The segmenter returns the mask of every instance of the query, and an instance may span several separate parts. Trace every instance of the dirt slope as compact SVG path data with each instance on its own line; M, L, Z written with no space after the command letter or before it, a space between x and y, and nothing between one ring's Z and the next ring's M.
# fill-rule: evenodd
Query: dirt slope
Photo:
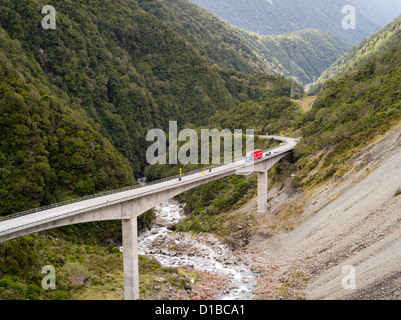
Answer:
M301 274L310 279L303 282L302 288L298 287L292 297L299 296L306 299L401 299L401 195L396 196L396 191L401 188L401 125L392 131L365 149L353 159L354 169L350 170L340 181L335 181L315 192L303 207L302 217L304 221L290 232L281 232L257 246L263 245L265 260L270 261L281 261L281 275ZM341 271L346 264L355 268L356 289L344 289L342 283L345 276Z

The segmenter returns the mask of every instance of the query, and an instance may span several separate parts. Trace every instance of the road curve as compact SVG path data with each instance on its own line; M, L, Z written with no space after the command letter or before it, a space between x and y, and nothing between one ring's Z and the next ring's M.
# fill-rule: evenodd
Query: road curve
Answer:
M198 172L190 173L182 176L180 180L176 177L158 183L148 184L144 186L132 189L121 191L110 192L110 194L103 195L92 198L74 202L69 204L62 205L63 203L41 208L37 212L26 214L24 213L11 216L11 219L4 218L0 223L0 243L2 236L36 225L53 221L88 211L113 205L137 198L141 196L154 193L174 187L181 184L195 181L208 180L214 176L220 176L224 173L231 172L235 175L235 171L246 166L245 159L241 159L234 162L215 167L209 172L207 168L204 173ZM258 160L261 161L278 156L293 150L298 142L298 139L280 136L259 136L262 138L266 138L278 140L284 142L277 147L264 151L264 155L267 151L271 151L270 155Z

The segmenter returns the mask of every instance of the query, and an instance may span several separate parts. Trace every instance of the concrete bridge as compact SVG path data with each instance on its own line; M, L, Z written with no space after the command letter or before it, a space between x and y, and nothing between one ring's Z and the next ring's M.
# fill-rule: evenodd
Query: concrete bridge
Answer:
M32 210L18 214L5 217L0 220L0 242L2 242L25 235L63 226L88 222L111 220L122 220L123 245L124 287L125 300L139 299L138 247L137 230L137 218L142 214L161 203L191 189L204 184L227 176L258 172L258 213L267 213L267 171L281 159L291 152L297 143L297 139L278 136L270 136L269 138L282 141L281 145L264 153L264 157L252 163L246 163L244 159L209 169L175 177L148 184L144 186L128 188L100 194Z

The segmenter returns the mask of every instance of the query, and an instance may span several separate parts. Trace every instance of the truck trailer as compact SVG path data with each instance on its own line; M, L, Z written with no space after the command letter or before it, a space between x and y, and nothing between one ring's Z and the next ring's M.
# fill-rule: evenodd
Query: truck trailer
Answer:
M258 159L263 157L263 150L261 149L259 150L257 150L247 153L245 159L246 162L250 162Z

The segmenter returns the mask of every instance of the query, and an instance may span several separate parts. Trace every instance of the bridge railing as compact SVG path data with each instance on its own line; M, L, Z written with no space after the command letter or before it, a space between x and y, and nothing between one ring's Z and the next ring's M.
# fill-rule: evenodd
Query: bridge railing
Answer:
M0 236L10 232L11 231L15 232L24 228L55 220L56 219L62 218L90 210L94 210L105 206L105 203L101 203L85 208L76 209L72 211L66 212L53 216L41 219L21 225L8 228L0 231ZM143 193L137 194L133 196L128 196L108 202L107 205L111 205L134 199L148 193L143 191ZM185 175L189 175L197 172L198 173L206 168L186 173ZM281 152L281 154L292 150L292 148L287 148ZM229 171L231 171L235 168L232 168L219 172L219 174ZM164 190L171 187L166 185L165 187L160 188L160 190ZM220 165L216 165L211 168L215 168L223 166L224 164ZM172 180L170 176L169 178L161 179L165 181ZM254 162L264 161L263 157L262 159ZM195 181L203 178L198 178L193 181ZM181 175L177 175L175 178L179 177ZM235 161L240 161L241 159L237 160ZM153 182L148 184L154 184ZM263 151L265 152L269 150Z
M8 215L0 218L0 222L9 220L39 212L56 208L83 201L101 197L109 195L137 189L157 184L187 176L195 174L200 173L204 171L212 170L228 164L226 163L216 165L202 168L192 171L184 173L179 174L165 178L153 181L143 184L138 184L131 186L90 195L69 200L49 205L31 209L21 212L13 214ZM240 161L245 159L245 157L242 157L235 160L236 161ZM274 150L276 147L264 151ZM291 148L288 150L282 150L286 152L293 149ZM263 159L258 160L262 161Z
M0 218L0 222L13 219L18 217L25 216L30 214L52 209L71 204L83 201L101 197L122 192L133 190L145 187L156 184L162 183L167 181L176 179L189 175L198 173L203 170L207 170L215 168L222 165L217 165L215 166L209 167L185 173L180 174L157 180L152 181L144 184L137 184L132 186L116 189L95 194L77 198L49 205L31 209L18 213L8 215Z
M100 204L96 204L86 208L82 208L67 212L65 212L49 217L37 220L33 222L29 222L25 224L8 228L0 231L0 236L10 232L11 231L15 232L24 228L36 225L42 223L51 221L57 219L62 218L76 214L78 214L81 212L89 210L93 210L105 206L105 202ZM133 196L128 196L108 202L107 205L111 205L119 203L123 201L133 200L131 199L138 197L148 193L144 192ZM200 171L205 170L205 168L198 170L179 175L175 176L174 175L175 179L192 174L202 172ZM156 181L166 181L174 179L171 177L163 179ZM208 167L208 169L212 168L216 168L225 165L224 164L220 165L216 165L212 167ZM169 186L166 186L159 189L159 191L169 188ZM21 213L15 215L22 216L27 215L30 213L25 214ZM229 171L233 170L231 168L221 172ZM154 180L154 182L149 183L149 185L156 184ZM54 206L55 208L60 206ZM135 187L131 189L136 189Z

